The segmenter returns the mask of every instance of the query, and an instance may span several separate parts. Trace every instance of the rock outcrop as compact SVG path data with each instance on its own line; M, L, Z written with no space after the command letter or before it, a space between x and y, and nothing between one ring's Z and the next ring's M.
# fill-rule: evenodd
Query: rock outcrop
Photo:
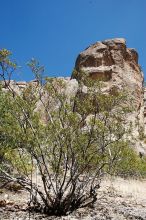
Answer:
M137 138L139 134L139 129L144 129L144 116L143 112L144 108L143 103L143 98L144 92L143 87L144 77L140 67L138 63L138 54L135 49L131 48L127 48L125 39L119 38L115 39L106 40L101 42L97 42L89 47L79 54L76 61L75 65L75 69L77 74L72 73L72 79L81 80L82 74L93 79L101 79L105 81L106 86L109 91L111 91L116 88L119 89L125 89L132 99L134 110L133 114L129 115L129 120L135 123L136 128L134 132L134 137L136 134Z
M116 87L120 88L124 88L131 92L131 94L134 99L136 111L141 107L143 100L143 83L144 79L143 74L140 67L138 63L138 54L135 49L130 49L126 47L126 40L118 38L116 39L106 40L101 42L97 42L89 47L84 51L80 53L76 61L75 68L78 72L82 71L89 76L94 79L102 79L108 83L109 88ZM78 77L72 75L72 78L76 78L78 81Z
M11 80L9 81L8 80L0 82L2 83L2 90L5 91L14 90L12 91L19 95L20 93L21 95L21 91L22 91L26 88L31 85L31 86L36 87L34 86L38 86L39 82L38 84L38 80L33 80L29 82L23 81L19 81Z
M130 114L128 120L132 122L134 126L134 137L139 138L139 132L144 131L144 115L146 116L146 113L144 114L144 105L143 101L144 97L144 90L143 85L144 77L140 67L138 63L138 54L135 49L127 48L125 39L119 38L107 40L101 42L97 42L86 49L78 55L75 65L75 69L77 74L72 73L71 79L68 77L65 78L61 77L66 85L65 87L66 93L70 96L76 93L78 86L78 81L81 80L83 73L87 77L97 80L103 80L107 91L111 93L116 90L124 89L127 93L132 99L132 103L134 108L134 113ZM19 82L11 81L10 84L14 91L18 94L20 94L22 90L31 84L33 86L38 86L38 81L35 80L27 83L25 82ZM136 141L138 144L139 151L146 151L146 146ZM7 90L5 83L3 81L3 90ZM42 109L41 105L38 105L38 109Z

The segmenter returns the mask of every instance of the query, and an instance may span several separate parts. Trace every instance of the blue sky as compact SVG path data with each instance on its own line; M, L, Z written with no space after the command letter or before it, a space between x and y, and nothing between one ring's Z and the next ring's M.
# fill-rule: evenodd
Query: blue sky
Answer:
M136 48L139 54L139 62L144 72L146 73L146 21L146 0L0 0L0 48L6 48L12 51L14 60L15 58L20 66L22 66L15 78L18 80L30 80L33 78L29 70L25 65L29 59L33 57L39 60L45 67L46 71L46 75L53 76L70 76L74 66L75 60L78 54L92 43L109 38L122 37L126 38L128 47Z

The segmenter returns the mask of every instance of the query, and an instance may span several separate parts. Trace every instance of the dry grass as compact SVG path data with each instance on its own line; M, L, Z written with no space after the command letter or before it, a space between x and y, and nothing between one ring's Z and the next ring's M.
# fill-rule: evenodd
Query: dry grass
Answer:
M146 179L144 180L126 179L121 178L117 177L115 177L110 178L106 178L103 182L101 188L101 192L102 190L104 191L105 189L112 193L116 193L120 195L125 198L130 197L136 200L141 202L141 201L146 204Z

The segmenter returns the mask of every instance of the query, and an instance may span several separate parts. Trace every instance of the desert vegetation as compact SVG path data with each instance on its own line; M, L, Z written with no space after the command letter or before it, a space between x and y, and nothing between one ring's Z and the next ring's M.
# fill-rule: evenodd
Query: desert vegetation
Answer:
M132 103L126 91L118 91L114 94L110 94L104 91L104 82L93 80L87 77L78 82L78 87L76 92L70 95L66 91L66 84L63 79L57 78L43 77L44 68L35 60L31 60L28 64L38 83L36 86L30 84L18 94L11 85L11 80L17 68L17 64L11 61L10 57L11 53L4 49L0 51L0 75L1 79L0 98L0 177L4 184L11 182L15 182L30 193L30 199L28 209L58 216L66 215L81 207L93 206L97 199L98 190L102 179L104 175L129 176L138 176L143 177L146 171L145 158L140 158L134 150L129 138L132 130L132 125L127 123L127 118L132 110ZM3 84L8 91L3 91Z

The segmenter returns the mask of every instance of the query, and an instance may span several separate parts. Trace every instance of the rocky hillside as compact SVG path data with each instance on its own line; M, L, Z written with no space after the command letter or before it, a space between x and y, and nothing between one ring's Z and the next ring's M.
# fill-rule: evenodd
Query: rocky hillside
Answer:
M144 130L144 106L143 102L144 96L144 87L143 89L144 76L140 66L138 62L138 54L135 49L131 48L127 48L125 39L119 38L115 39L106 40L101 42L97 42L86 49L78 55L75 65L75 74L72 75L72 79L80 80L82 74L88 77L95 79L100 79L104 80L107 88L109 92L115 91L115 89L124 89L127 93L132 99L133 106L135 111L130 115L128 120L132 121L134 128L134 137L138 137L140 132ZM146 146L141 143L137 141L137 148L141 151L145 151Z
M78 86L78 82L81 78L83 73L86 77L90 77L94 79L100 79L104 80L107 90L111 93L118 89L124 89L127 93L132 99L134 109L134 113L130 114L128 120L132 122L134 126L134 130L133 133L136 138L137 147L138 151L146 151L146 147L143 143L138 140L139 136L139 132L144 131L144 95L144 90L143 86L144 78L143 73L138 62L138 54L135 49L127 48L125 39L119 38L115 39L106 40L101 42L97 42L89 47L79 54L76 60L75 67L76 71L72 74L71 78L68 77L63 79L66 85L66 93L70 95L76 93ZM22 90L31 84L38 87L38 81L33 81L28 83L24 82L19 82L11 81L10 83L12 88L16 91L16 93L20 94ZM6 86L3 82L3 89L6 90ZM38 109L41 109L42 107L38 105Z

